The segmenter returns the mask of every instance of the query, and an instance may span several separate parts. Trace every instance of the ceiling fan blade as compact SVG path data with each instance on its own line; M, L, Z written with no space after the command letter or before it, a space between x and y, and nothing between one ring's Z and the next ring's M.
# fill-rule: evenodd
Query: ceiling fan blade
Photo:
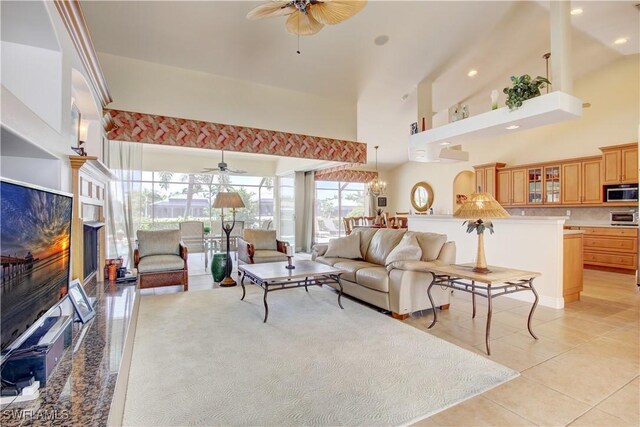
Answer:
M255 20L265 18L288 15L292 13L296 10L294 6L290 5L291 1L271 1L271 2L261 5L255 8L249 12L245 17L250 20Z
M367 5L367 0L325 0L325 1L314 3L308 6L307 11L317 21L323 24L337 24L353 16L363 9Z
M246 174L247 172L247 171L235 169L228 169L226 170L228 173L237 174Z
M323 28L323 24L317 21L310 15L296 10L295 12L290 15L286 22L286 29L290 34L303 36L316 34Z

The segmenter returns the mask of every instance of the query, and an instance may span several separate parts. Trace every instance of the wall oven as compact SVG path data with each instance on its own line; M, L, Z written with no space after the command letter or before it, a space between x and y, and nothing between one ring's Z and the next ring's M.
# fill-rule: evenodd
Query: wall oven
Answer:
M626 185L622 185L610 186L606 187L605 198L606 202L638 202L638 184L628 184Z

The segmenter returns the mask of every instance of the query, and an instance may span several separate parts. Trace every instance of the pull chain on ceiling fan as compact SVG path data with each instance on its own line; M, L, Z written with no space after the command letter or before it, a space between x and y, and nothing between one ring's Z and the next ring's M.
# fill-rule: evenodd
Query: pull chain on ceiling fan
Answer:
M298 37L298 54L300 53L299 46L299 36L306 36L316 34L326 25L335 25L355 15L366 6L367 0L274 0L256 7L247 14L247 19L252 20L280 16L289 16L285 24L286 31Z

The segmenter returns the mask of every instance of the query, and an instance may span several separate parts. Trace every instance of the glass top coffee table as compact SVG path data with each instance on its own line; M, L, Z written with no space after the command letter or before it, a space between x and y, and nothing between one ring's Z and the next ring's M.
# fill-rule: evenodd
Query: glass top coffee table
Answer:
M238 269L242 274L241 284L243 293L241 300L244 300L246 294L244 280L247 279L252 283L263 288L264 292L263 300L265 309L264 323L266 323L269 313L268 308L267 297L268 293L273 291L293 288L304 287L308 293L308 285L319 285L331 282L335 282L339 285L338 304L341 309L344 309L341 303L341 299L343 290L340 277L343 271L333 267L313 261L305 260L295 261L295 269L287 269L288 262L279 262L255 264L244 264L239 266Z

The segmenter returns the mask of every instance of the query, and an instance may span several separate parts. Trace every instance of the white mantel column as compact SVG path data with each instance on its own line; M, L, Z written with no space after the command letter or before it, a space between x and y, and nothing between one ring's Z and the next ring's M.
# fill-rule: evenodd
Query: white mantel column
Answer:
M572 78L571 53L571 14L570 16L571 4L569 1L550 1L550 30L551 52L551 75L552 89L572 94L572 87L573 83Z

